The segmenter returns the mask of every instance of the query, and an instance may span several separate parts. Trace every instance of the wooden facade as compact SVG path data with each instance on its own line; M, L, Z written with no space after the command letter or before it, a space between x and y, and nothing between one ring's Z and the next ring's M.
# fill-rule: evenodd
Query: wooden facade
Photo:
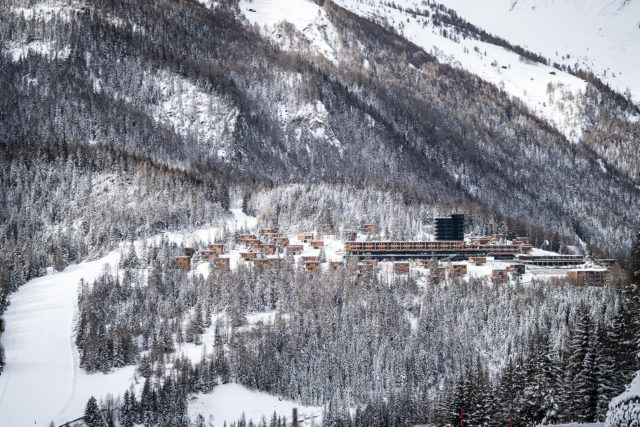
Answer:
M254 234L240 234L240 240L243 242L247 240L256 240L259 238Z
M263 228L260 230L260 234L263 235L268 235L277 234L277 233L276 229L272 228Z
M519 245L530 245L530 241L529 237L517 237L512 240L513 245L514 244Z
M470 240L471 244L478 245L482 245L489 244L491 240L491 238L489 237L471 237Z
M257 258L257 254L253 252L242 252L244 253L240 253L241 258L248 260Z
M450 273L453 275L462 276L466 275L468 270L466 264L452 264L450 267Z
M301 258L303 262L313 261L317 261L318 259L318 257L313 255L308 255L306 256L302 256Z
M410 266L409 262L395 262L393 265L393 272L397 274L408 274L410 271Z
M211 250L204 250L200 252L201 259L204 261L209 261L216 256L217 253L215 251Z
M224 244L210 244L209 247L209 249L220 255L224 253Z
M487 260L487 258L485 257L469 257L469 262L473 263L474 265L478 266L486 264Z
M507 270L501 269L495 269L493 270L492 271L492 281L497 284L508 283L509 281L509 276Z
M289 245L289 240L287 237L281 236L274 236L272 240L274 244L279 245L285 247Z
M512 264L507 267L507 271L516 274L520 275L525 274L526 270L526 266L523 264Z
M301 245L289 245L286 247L288 252L294 254L298 254L302 252L303 250L303 246Z
M334 262L330 262L330 267L335 270L336 270L344 266L344 262L342 261L332 261Z
M585 270L573 270L569 271L569 278L570 282L577 285L596 286L601 286L605 283L607 276L607 270L601 269L589 269Z
M191 267L191 257L187 256L176 256L175 259L177 268L187 272L190 271Z
M319 271L321 267L321 263L319 261L315 261L309 260L311 261L305 261L304 266L305 266L305 270L310 271Z
M189 247L185 247L184 250L184 255L190 257L192 257L195 253L195 252L194 248Z
M299 233L298 236L297 235L299 241L306 243L314 239L314 233L310 232L306 232L304 233Z
M433 263L433 259L419 259L415 260L415 265L418 267L429 268L431 267Z
M607 268L612 267L616 264L616 260L614 259L594 259L594 263L599 266L605 267Z
M261 244L261 250L268 254L274 254L275 252L276 247L275 244Z
M215 262L216 267L225 270L230 270L230 258L224 258L220 257L215 259L214 264Z
M369 234L374 232L374 225L372 224L363 224L361 227L361 231L366 234Z
M501 245L494 244L480 245L469 244L463 241L366 241L362 242L354 241L349 241L345 243L345 250L348 255L396 256L433 256L456 255L466 258L470 256L479 255L502 257L513 257L522 251L519 246L505 244Z
M310 245L314 248L318 249L324 246L324 242L320 240L314 240L310 242Z

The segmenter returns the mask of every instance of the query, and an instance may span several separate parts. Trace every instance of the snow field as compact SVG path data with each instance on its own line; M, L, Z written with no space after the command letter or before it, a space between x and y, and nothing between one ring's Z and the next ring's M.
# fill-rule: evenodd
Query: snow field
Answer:
M572 75L542 64L525 60L515 53L498 46L473 39L465 39L453 40L442 33L443 29L455 34L451 29L444 26L434 26L432 20L419 15L412 14L380 2L348 0L337 0L339 5L363 17L393 28L404 37L433 55L441 62L470 72L502 89L511 97L519 99L538 116L546 120L562 133L569 141L578 142L582 135L583 115L580 106L582 97L586 90L587 82ZM428 8L420 2L405 1L401 6L421 10Z

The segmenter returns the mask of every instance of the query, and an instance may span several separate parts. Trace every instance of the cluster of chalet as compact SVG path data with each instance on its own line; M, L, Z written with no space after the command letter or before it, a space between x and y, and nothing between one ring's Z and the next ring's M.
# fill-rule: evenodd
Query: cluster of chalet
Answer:
M509 241L504 234L464 238L464 214L455 214L448 217L434 219L435 241L357 241L358 234L362 233L369 237L377 231L373 223L362 224L359 230L343 230L345 255L357 260L358 275L375 275L378 269L378 262L382 260L392 261L392 272L397 275L408 275L413 267L430 269L432 277L444 278L448 274L454 277L462 277L468 274L468 265L483 266L490 260L514 261L503 268L490 270L492 281L497 284L509 283L511 279L526 274L527 267L581 267L586 261L583 256L550 254L538 255L531 254L533 248L528 237L517 237ZM281 267L283 260L278 254L285 253L298 256L307 271L320 271L322 264L317 255L303 254L306 246L315 249L324 248L324 241L316 238L313 232L305 232L297 234L297 242L291 243L288 237L281 235L275 228L262 228L258 234L240 234L240 242L245 248L240 254L241 259L262 271L268 267ZM597 259L595 268L568 270L569 279L575 284L601 285L605 283L608 269L616 262L611 259ZM227 270L230 266L228 257L223 257L225 250L223 243L209 244L209 249L200 251L200 258L204 261L214 260L216 265ZM176 265L187 272L191 267L191 259L195 252L192 248L185 248L185 255L176 257ZM340 269L345 261L332 261L327 264L332 269ZM436 259L448 263L432 265Z
M225 254L224 244L218 243L213 243L208 246L208 249L199 251L200 258L204 261L209 261L213 259L216 267L225 270L230 270L230 258L221 256ZM196 252L194 248L188 247L184 247L184 255L175 257L176 267L186 272L190 271L192 258Z

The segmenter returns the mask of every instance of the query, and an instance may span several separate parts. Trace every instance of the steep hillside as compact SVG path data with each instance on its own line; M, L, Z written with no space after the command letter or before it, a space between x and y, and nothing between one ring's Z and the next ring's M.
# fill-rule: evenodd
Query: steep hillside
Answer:
M132 154L158 165L169 165L214 181L220 195L225 185L281 184L291 182L342 182L365 188L373 186L400 193L407 200L449 207L461 203L505 217L533 222L568 239L597 245L612 253L623 252L631 246L630 229L639 224L640 190L621 165L628 165L632 146L626 144L629 127L617 138L609 135L629 124L612 110L605 116L599 108L584 111L611 141L604 153L583 144L568 144L564 134L537 116L532 108L495 86L383 27L327 1L323 6L302 0L289 0L285 6L296 11L294 22L286 23L273 2L200 4L194 1L143 2L138 0L97 1L90 3L45 1L32 3L9 2L0 21L3 55L0 60L1 116L0 136L10 169L15 153L28 146L90 145ZM585 86L572 75L562 73L554 77ZM520 61L523 66L548 74L545 67ZM600 124L601 117L609 117L607 129Z

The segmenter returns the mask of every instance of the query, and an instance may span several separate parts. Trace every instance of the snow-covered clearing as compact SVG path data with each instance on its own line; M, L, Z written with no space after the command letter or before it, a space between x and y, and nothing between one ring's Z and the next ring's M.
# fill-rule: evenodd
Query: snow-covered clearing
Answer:
M359 15L392 28L404 37L437 57L439 61L470 72L502 89L513 98L519 99L538 116L548 121L572 142L577 142L582 135L583 115L581 108L581 99L586 90L587 82L572 75L542 64L523 59L520 55L499 46L473 39L458 38L452 39L453 30L443 25L435 26L431 19L402 10L395 2L344 0L337 0L338 4ZM420 1L408 0L399 4L404 8L424 10L429 8ZM443 29L450 32L445 36Z
M211 421L212 425L217 427L237 421L244 415L247 421L250 419L257 423L264 417L268 422L274 412L291 420L293 407L298 407L298 419L305 421L303 425L321 424L322 407L301 406L294 401L281 399L275 396L262 392L250 390L238 384L227 384L216 387L211 394L198 394L189 403L188 413L191 420L195 420L199 413L203 415L206 422Z
M491 33L545 56L555 62L590 70L622 94L628 87L635 103L640 103L640 75L637 71L640 67L640 2L625 0L580 0L487 0L479 1L457 0L437 0L443 4L455 10L459 16ZM395 3L404 4L415 3L419 0L400 0Z
M70 54L70 47L68 46L61 49L57 49L53 41L34 40L32 42L24 44L12 42L8 44L6 51L10 56L14 62L16 62L25 57L31 53L47 57L53 59L66 59Z
M259 26L263 33L283 49L293 49L292 40L284 34L280 23L289 22L308 45L310 51L322 55L332 62L337 63L339 59L336 50L338 33L327 17L323 8L308 0L241 0L239 6L244 15L251 24Z
M5 315L6 331L1 335L6 354L6 365L0 381L0 410L2 425L11 426L34 425L48 425L53 420L59 424L82 415L87 400L93 394L121 393L126 388L133 373L134 367L127 367L109 374L86 374L78 367L77 350L73 343L74 316L80 281L90 282L99 276L106 264L114 268L119 258L118 251L113 251L104 257L94 261L70 266L60 273L55 273L29 281L11 296L11 303Z

